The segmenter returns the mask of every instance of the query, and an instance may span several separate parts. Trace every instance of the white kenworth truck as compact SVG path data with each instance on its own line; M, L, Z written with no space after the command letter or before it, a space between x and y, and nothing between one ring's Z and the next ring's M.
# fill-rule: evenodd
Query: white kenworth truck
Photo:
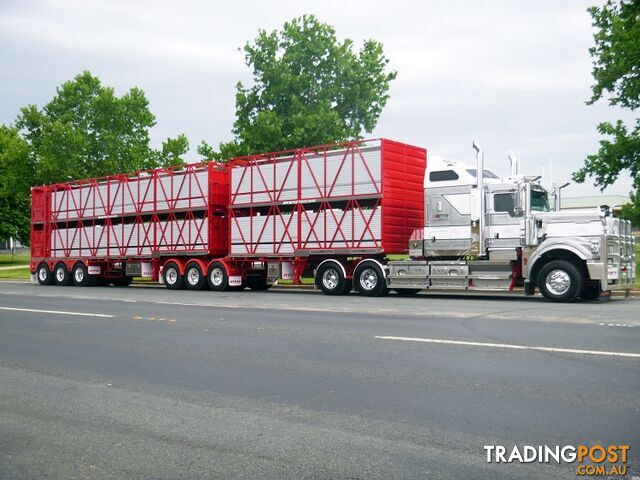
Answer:
M430 156L424 182L425 224L423 229L415 232L409 244L410 260L388 261L384 269L387 287L401 294L411 294L423 290L512 290L518 286L524 287L525 295L533 295L537 288L549 301L570 302L578 298L587 299L609 298L613 289L629 292L635 284L636 264L634 240L630 222L616 218L607 206L586 210L560 210L560 191L565 185L555 185L551 196L540 184L540 177L518 176L517 159L511 154L511 176L502 179L489 170L485 170L482 148L474 142L477 161L474 166ZM371 276L361 275L353 281L361 292L381 290L373 269L369 269ZM554 210L550 208L550 195L554 200Z

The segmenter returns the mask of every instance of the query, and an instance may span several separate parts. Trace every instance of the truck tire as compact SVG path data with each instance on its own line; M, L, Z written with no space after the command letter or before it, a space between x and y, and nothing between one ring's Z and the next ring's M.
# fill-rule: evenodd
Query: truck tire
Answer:
M53 276L47 265L43 261L38 267L36 271L37 280L40 285L51 285L53 282Z
M64 263L60 262L55 266L53 274L55 284L59 286L67 286L71 284L71 276Z
M85 287L90 286L92 282L92 278L88 273L87 267L82 263L77 263L72 270L72 281L74 286Z
M554 260L544 265L541 269L538 275L538 287L543 296L550 301L559 302L571 302L575 300L582 291L584 283L584 279L582 274L575 264L565 260Z
M186 288L190 290L202 290L206 283L206 280L203 273L201 267L196 263L194 262L187 265L184 276Z
M177 290L182 288L184 283L184 278L180 274L178 265L174 262L169 262L164 265L163 272L165 286L169 289L173 290Z
M119 278L111 279L110 282L116 287L126 287L132 284L133 278L132 276L124 276Z
M264 291L269 289L273 286L267 283L266 277L261 275L248 275L246 279L246 285L253 291Z
M374 262L369 261L359 264L354 273L354 283L358 292L364 296L379 296L386 295L389 290L386 284L383 272L378 264Z
M225 291L229 290L229 284L228 277L225 266L219 262L213 262L208 269L206 281L209 289L213 291Z
M422 291L421 289L415 288L398 288L394 290L398 296L410 296L415 295Z
M334 262L327 262L319 267L316 273L315 284L325 295L341 295L349 293L351 289L351 282L347 279L345 277L342 270L338 264Z

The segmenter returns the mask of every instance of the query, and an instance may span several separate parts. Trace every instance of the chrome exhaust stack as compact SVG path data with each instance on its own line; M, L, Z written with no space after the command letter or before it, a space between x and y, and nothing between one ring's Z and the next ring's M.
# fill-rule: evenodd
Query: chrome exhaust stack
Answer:
M474 139L472 146L476 153L476 161L477 165L476 176L477 183L476 184L479 196L479 205L478 234L478 254L482 256L485 254L485 241L484 237L485 217L485 196L483 183L484 171L484 154L481 146Z

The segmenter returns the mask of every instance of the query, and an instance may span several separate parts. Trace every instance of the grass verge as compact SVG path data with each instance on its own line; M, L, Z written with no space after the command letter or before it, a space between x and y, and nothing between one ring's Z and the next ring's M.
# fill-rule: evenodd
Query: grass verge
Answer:
M0 270L0 279L5 279L5 280L9 279L14 280L30 280L30 273L29 268L30 267L26 266L22 268L18 268L7 270Z
M28 265L30 260L30 255L18 255L2 254L0 257L0 267L6 266L23 265Z

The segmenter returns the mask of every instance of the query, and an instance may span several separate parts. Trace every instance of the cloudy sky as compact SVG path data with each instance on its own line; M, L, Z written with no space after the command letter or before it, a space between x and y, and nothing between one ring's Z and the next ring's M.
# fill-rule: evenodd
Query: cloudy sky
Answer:
M339 38L349 37L358 44L367 37L383 41L386 53L398 75L390 91L391 98L371 137L385 137L424 146L432 153L472 161L471 141L476 137L484 147L488 165L500 174L508 173L507 151L520 153L523 174L545 174L546 183L568 178L588 154L597 150L597 122L622 118L629 121L632 117L602 103L587 107L584 102L590 97L592 26L586 9L591 2L574 0L506 1L384 1L288 0L275 2L252 0L219 2L165 1L0 0L0 122L12 123L21 107L28 104L44 105L55 93L55 87L87 68L121 94L134 85L144 89L158 121L151 134L154 145L178 133L185 133L191 142L190 159L196 160L195 148L202 138L213 144L230 139L234 113L234 86L237 81L250 82L250 73L238 48L255 36L259 28L274 30L293 17L308 12L335 26ZM628 173L604 193L627 194L632 183ZM598 192L591 184L569 186L566 195L588 195Z

